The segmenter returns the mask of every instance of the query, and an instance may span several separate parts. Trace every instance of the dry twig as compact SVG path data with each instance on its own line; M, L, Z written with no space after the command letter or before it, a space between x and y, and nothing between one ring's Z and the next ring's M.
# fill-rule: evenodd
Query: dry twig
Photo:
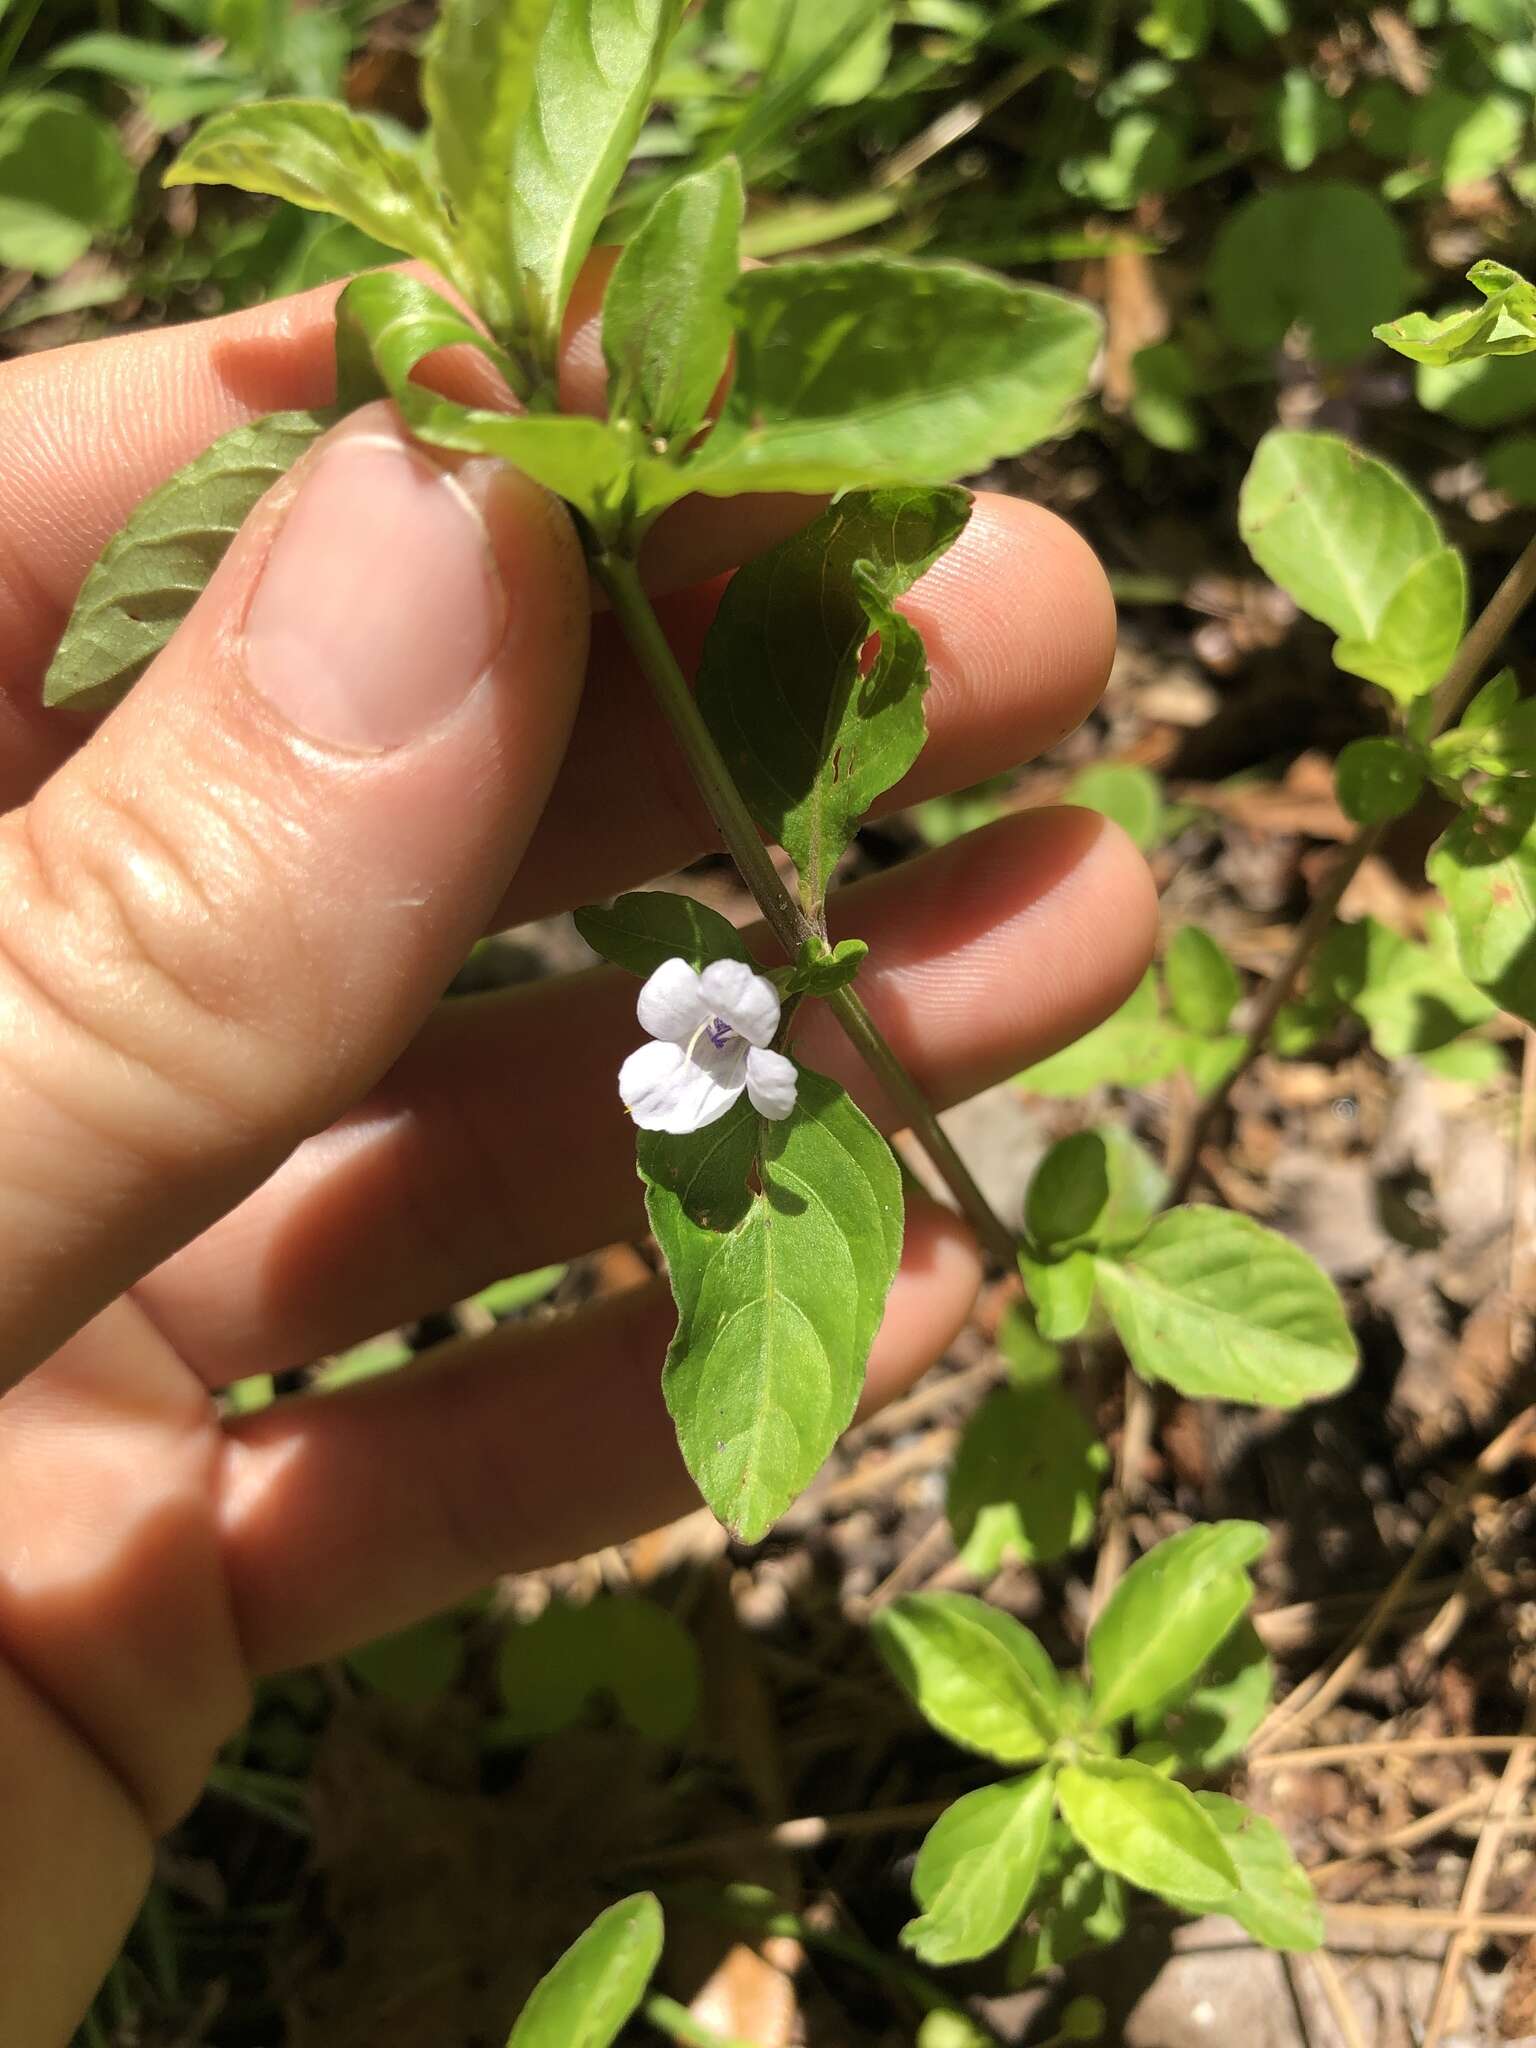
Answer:
M1469 1864L1458 1912L1463 1924L1451 1935L1422 2040L1422 2048L1439 2048L1452 2017L1464 1963L1476 1940L1481 1921L1482 1903L1494 1873L1503 1843L1503 1821L1512 1815L1536 1771L1536 1710L1527 1710L1525 1739L1511 1751Z

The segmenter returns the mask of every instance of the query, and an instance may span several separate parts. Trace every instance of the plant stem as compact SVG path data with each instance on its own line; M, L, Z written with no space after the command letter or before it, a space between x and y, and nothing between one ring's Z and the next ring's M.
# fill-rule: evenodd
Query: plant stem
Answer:
M592 566L665 715L726 846L779 943L792 962L805 940L820 936L786 889L671 649L631 558L605 551L593 553ZM901 1111L984 1245L1006 1268L1013 1266L1017 1243L990 1206L922 1094L852 987L843 987L825 1000L841 1027Z
M698 2021L682 2006L664 1995L656 1994L645 1999L641 2014L647 2022L683 2048L757 2048L757 2044L723 2036Z
M1384 837L1385 824L1363 826L1345 846L1321 894L1313 902L1296 933L1287 957L1267 988L1246 1036L1242 1056L1233 1070L1204 1097L1192 1121L1185 1153L1173 1178L1170 1203L1186 1198L1198 1170L1200 1153L1235 1084L1264 1049L1278 1013L1289 998L1314 950L1324 936L1351 880ZM1452 662L1435 691L1428 738L1433 739L1451 726L1471 697L1488 662L1536 592L1536 540L1530 540L1462 641Z

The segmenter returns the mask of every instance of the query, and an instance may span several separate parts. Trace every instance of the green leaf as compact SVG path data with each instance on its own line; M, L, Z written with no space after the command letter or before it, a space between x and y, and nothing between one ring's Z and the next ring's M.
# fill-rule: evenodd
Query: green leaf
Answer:
M795 966L789 972L785 985L785 994L804 993L823 998L850 984L860 971L869 953L868 943L857 939L844 939L832 948L824 941L814 937L803 942Z
M1467 278L1485 295L1483 305L1437 318L1417 311L1375 329L1376 338L1418 363L1440 367L1490 356L1523 355L1536 349L1536 288L1509 267L1486 260L1474 265Z
M1332 435L1281 430L1265 435L1244 482L1239 514L1242 535L1259 566L1305 610L1339 635L1334 657L1341 667L1380 683L1401 699L1432 688L1450 662L1463 630L1466 602L1465 572L1459 556L1445 546L1433 516L1412 488L1393 470Z
M1076 1133L1050 1147L1036 1169L1025 1196L1025 1226L1033 1249L1052 1253L1081 1248L1110 1249L1134 1244L1143 1234L1165 1197L1168 1182L1150 1154L1119 1126Z
M1435 844L1427 863L1428 878L1444 895L1451 915L1461 964L1471 981L1501 1006L1530 1023L1536 1023L1536 793L1529 784L1512 781L1489 786L1477 807L1464 811Z
M505 1708L498 1730L513 1742L530 1743L574 1724L595 1697L611 1697L626 1722L654 1741L677 1742L698 1712L702 1681L701 1660L692 1636L674 1614L654 1601L627 1595L598 1598L581 1607L554 1600L535 1620L511 1628L503 1638L497 1662L497 1685Z
M1240 1618L1187 1688L1136 1715L1137 1734L1156 1734L1170 1746L1180 1772L1213 1773L1237 1758L1269 1710L1273 1689L1273 1664L1250 1618Z
M1463 1038L1446 1045L1432 1049L1420 1056L1422 1064L1430 1071L1445 1079L1469 1086L1484 1087L1502 1078L1508 1071L1508 1063L1499 1045L1482 1039Z
M1008 1981L1011 1988L1024 1988L1050 1968L1062 1965L1088 1951L1117 1942L1125 1931L1127 1916L1123 1889L1118 1878L1082 1854L1064 1828L1060 1831L1069 1845L1067 1865L1054 1880L1049 1895L1037 1904L1032 1916L1037 1926L1021 1932L1009 1952Z
M1210 37L1214 21L1214 0L1152 0L1152 6L1136 27L1141 40L1176 62L1188 61L1202 54Z
M1521 698L1512 672L1506 670L1480 693L1458 727L1438 737L1431 745L1431 760L1438 774L1458 780L1471 771L1503 778L1536 775L1536 698Z
M1078 1097L1099 1086L1142 1087L1175 1071L1181 1056L1181 1036L1165 1025L1160 1017L1156 979L1149 971L1118 1012L1067 1047L1016 1075L1016 1084L1038 1095Z
M1415 391L1419 403L1429 411L1442 414L1464 427L1485 429L1528 420L1536 409L1536 361L1524 350L1518 352L1480 355L1472 352L1447 365L1421 364L1415 374Z
M137 181L111 124L74 99L53 92L35 92L0 101L0 266L8 265L49 278L60 276L89 251L93 242L114 236L131 220Z
M1195 1914L1227 1910L1237 1879L1236 1866L1214 1822L1185 1787L1134 1761L1092 1758L1062 1770L1056 1786L1061 1812L1080 1844L1102 1868Z
M987 1579L1010 1559L1022 1564L1049 1562L1092 1540L1098 1498L1109 1456L1071 1397L1054 1378L1027 1385L1002 1387L991 1393L967 1423L954 1456L948 1480L948 1516L961 1562L979 1579Z
M389 271L359 276L346 288L338 304L338 347L366 350L390 394L413 431L432 444L457 451L492 455L508 462L597 521L624 495L632 460L627 445L614 428L594 419L573 415L507 413L462 405L441 397L410 380L415 367L438 349L456 346L476 347L511 383L517 374L508 357L438 294L415 278Z
M1523 508L1536 505L1536 434L1525 432L1506 435L1486 450L1482 460L1488 483Z
M812 492L867 486L947 483L1059 432L1070 406L1083 395L1100 338L1099 318L1081 301L949 263L917 264L873 253L781 264L744 274L736 287L738 361L721 420L683 470L648 485L641 508L654 508L689 489L722 496L753 490Z
M1299 67L1288 70L1275 88L1269 116L1274 136L1273 146L1288 169L1296 173L1307 170L1319 156L1341 145L1347 138L1347 120L1343 107L1310 72Z
M1494 1006L1459 970L1450 933L1443 919L1432 913L1426 920L1426 945L1415 944L1370 917L1333 928L1315 954L1309 976L1309 999L1352 1009L1369 1027L1372 1043L1383 1058L1395 1059L1437 1048L1493 1014Z
M921 699L929 677L920 635L894 608L894 601L957 539L969 514L969 498L956 490L901 489L856 493L839 500L814 523L738 571L724 594L707 639L696 688L699 707L759 825L788 852L799 873L802 902L811 918L819 918L833 871L872 802L907 773L926 738ZM861 671L860 652L872 633L880 635L880 651L867 674Z
M1267 1531L1256 1522L1230 1521L1194 1527L1160 1544L1140 1558L1120 1581L1090 1633L1087 1654L1093 1680L1094 1725L1107 1726L1134 1713L1151 1711L1190 1682L1248 1608L1254 1592L1246 1568L1268 1545Z
M1409 702L1435 686L1449 667L1465 630L1467 607L1467 577L1462 555L1450 548L1441 548L1415 565L1392 594L1368 642L1341 637L1333 650L1338 667L1382 686L1400 702Z
M663 1920L660 1906L651 1893L640 1893L610 1906L562 1957L535 1988L509 2037L507 2048L609 2048L639 2005L662 1951Z
M663 194L620 256L604 295L602 343L609 372L609 404L612 417L633 420L657 453L686 441L703 422L728 362L733 330L731 297L740 269L740 236L745 203L739 167L730 159L677 182Z
M432 264L444 277L466 283L456 257L454 228L419 155L389 139L375 122L331 101L288 99L237 105L207 120L165 173L165 185L220 184L281 198L298 207L342 219L376 241Z
M768 85L810 71L803 93L807 106L854 105L875 91L887 69L893 12L891 0L731 0L726 19L729 33L756 70L766 73Z
M476 284L471 296L496 332L503 332L510 322L516 297L508 194L516 139L533 97L535 59L551 16L553 0L445 0L426 46L421 74L422 96L430 118L432 146L444 191Z
M782 1122L762 1123L744 1101L719 1122L686 1139L641 1134L638 1157L651 1225L667 1258L679 1319L664 1371L664 1389L685 1461L710 1506L744 1541L757 1541L815 1473L854 1411L870 1348L900 1256L903 1214L900 1172L886 1142L837 1085L802 1067L796 1109Z
M741 933L725 918L697 900L664 891L643 891L623 894L607 906L593 905L578 909L573 916L578 933L597 955L637 976L647 977L669 959L681 957L698 971L714 960L729 958L751 961Z
M1520 151L1525 134L1526 113L1518 101L1503 93L1466 94L1438 83L1416 105L1412 133L1412 155L1434 166L1443 187L1448 191L1492 177Z
M1118 823L1140 850L1148 851L1156 844L1163 828L1164 806L1160 782L1149 770L1132 764L1102 763L1081 772L1063 792L1063 801L1096 811Z
M1238 973L1222 947L1200 927L1185 924L1173 936L1165 955L1164 971L1171 1008L1181 1023L1199 1034L1210 1036L1224 1032L1243 989Z
M1422 761L1414 750L1397 740L1386 737L1369 737L1351 741L1340 753L1335 764L1335 783L1341 807L1354 822L1367 825L1401 817L1413 808L1422 793L1426 776Z
M1075 1251L1060 1259L1038 1262L1023 1250L1019 1255L1020 1270L1041 1334L1055 1342L1066 1341L1079 1334L1087 1322L1093 1305L1096 1278L1093 1257L1086 1251Z
M1119 1261L1100 1255L1094 1260L1099 1293L1134 1367L1147 1379L1165 1381L1192 1398L1210 1397L1284 1407L1333 1394L1348 1382L1356 1365L1356 1350L1338 1294L1325 1274L1298 1247L1247 1218L1211 1207L1180 1207L1159 1218L1142 1241Z
M183 84L191 80L228 82L236 89L244 89L241 74L210 53L206 46L164 45L110 31L96 31L78 35L50 49L43 61L50 71L82 69L98 73L130 87L151 87Z
M1048 1766L1029 1775L986 1786L955 1801L939 1818L922 1843L911 1884L922 1913L902 1928L901 1941L929 1965L943 1966L973 1960L999 1947L1026 1911L1040 1874L1053 1808L1053 1775Z
M1258 1941L1274 1949L1305 1952L1319 1948L1324 1938L1323 1915L1307 1874L1295 1860L1276 1825L1231 1798L1214 1792L1198 1792L1194 1796L1201 1809L1211 1819L1237 1871L1238 1889L1221 1907Z
M440 1699L453 1688L464 1666L464 1634L454 1615L437 1615L346 1654L346 1667L372 1689L406 1706L423 1706Z
M499 1319L511 1318L548 1297L564 1278L569 1268L563 1264L556 1264L508 1277L485 1288L472 1297L474 1303Z
M531 99L520 113L510 155L510 181L506 188L517 289L514 317L517 342L551 386L557 373L562 322L570 292L626 167L648 111L658 69L682 11L681 0L559 0L537 49Z
M1027 1307L1017 1303L1006 1309L998 1327L996 1342L1006 1366L1009 1385L1027 1388L1059 1379L1063 1367L1060 1348L1041 1333Z
M139 505L90 569L44 683L44 703L102 712L121 698L170 639L215 570L246 517L269 488L283 477L329 423L325 417L308 411L271 414L225 434Z
M1009 1765L1034 1762L1046 1754L1060 1732L1061 1681L1039 1642L1024 1625L977 1599L951 1592L907 1595L877 1612L870 1625L875 1647L928 1724L955 1743Z
M1218 234L1207 273L1207 285L1218 321L1237 345L1260 354L1279 348L1293 324L1307 329L1312 354L1326 364L1354 361L1367 350L1373 327L1398 313L1409 288L1409 273L1402 229L1381 201L1363 187L1340 182L1285 184L1248 200L1231 214Z

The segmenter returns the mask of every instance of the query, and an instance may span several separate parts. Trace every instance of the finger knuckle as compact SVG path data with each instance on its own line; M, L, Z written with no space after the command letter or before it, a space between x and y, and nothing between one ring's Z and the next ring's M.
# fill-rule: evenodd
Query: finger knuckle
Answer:
M192 787L190 778L174 792L49 785L31 805L0 824L0 986L25 1017L46 1016L45 1044L61 1031L95 1054L149 1073L204 1104L224 1122L262 1115L274 1067L273 1046L321 1028L323 978L313 972L301 928L290 909L281 836L268 840L231 791Z

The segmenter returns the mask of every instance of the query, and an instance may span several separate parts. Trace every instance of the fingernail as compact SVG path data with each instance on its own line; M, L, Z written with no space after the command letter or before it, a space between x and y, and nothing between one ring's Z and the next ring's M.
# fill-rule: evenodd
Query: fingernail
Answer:
M461 703L489 666L505 632L507 609L486 526L464 487L419 451L380 432L339 439L316 456L278 533L247 615L244 638L245 670L256 689L299 731L323 743L369 750L395 749L428 731Z

